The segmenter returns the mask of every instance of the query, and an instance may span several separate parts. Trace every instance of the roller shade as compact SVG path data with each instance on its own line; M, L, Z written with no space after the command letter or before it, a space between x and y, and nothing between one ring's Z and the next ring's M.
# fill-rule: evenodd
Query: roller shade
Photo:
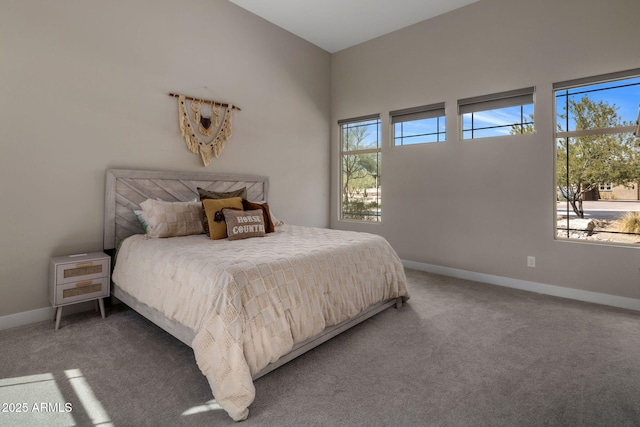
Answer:
M425 119L445 116L445 102L422 106L390 111L390 116L392 124Z
M503 92L458 100L458 113L463 114L504 108L523 105L532 104L534 100L535 87Z
M568 89L576 87L616 80L639 76L640 74L640 68L633 69L624 71L605 74L591 77L575 79L556 83L553 84L554 91Z
M345 119L338 120L338 125L341 125L349 123L362 122L372 120L376 120L380 118L380 114L372 114L370 115L362 116L353 118Z

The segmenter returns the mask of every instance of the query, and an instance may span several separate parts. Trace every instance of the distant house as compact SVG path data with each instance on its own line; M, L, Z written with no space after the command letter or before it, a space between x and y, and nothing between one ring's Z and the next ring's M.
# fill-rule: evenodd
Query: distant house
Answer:
M611 184L602 184L596 189L589 193L585 194L584 200L640 200L640 186L636 183L629 186L614 186Z

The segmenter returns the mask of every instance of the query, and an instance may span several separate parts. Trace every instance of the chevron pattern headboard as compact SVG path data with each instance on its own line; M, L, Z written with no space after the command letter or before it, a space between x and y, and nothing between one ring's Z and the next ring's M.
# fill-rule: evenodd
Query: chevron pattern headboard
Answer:
M252 175L218 174L212 174L184 172L139 170L108 169L106 173L105 208L104 240L103 245L105 250L114 249L125 238L134 234L143 234L144 231L132 211L140 208L140 203L149 198L167 201L189 201L198 197L197 187L215 191L228 191L247 187L248 200L253 201L268 200L268 177Z

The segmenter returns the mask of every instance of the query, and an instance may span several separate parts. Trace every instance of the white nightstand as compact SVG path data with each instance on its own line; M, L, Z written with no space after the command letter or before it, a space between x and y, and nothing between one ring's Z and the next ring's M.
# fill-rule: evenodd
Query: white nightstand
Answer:
M63 306L86 301L96 300L99 305L102 318L105 318L103 298L110 296L110 256L101 252L55 257L50 260L49 274L50 278L49 299L54 308L55 326L56 331L59 326Z

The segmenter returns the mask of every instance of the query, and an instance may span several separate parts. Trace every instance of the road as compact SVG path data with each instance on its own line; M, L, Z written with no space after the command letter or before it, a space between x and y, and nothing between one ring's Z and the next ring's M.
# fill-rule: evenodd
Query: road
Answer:
M636 211L640 211L640 201L601 200L597 201L583 201L583 209L585 213L585 218L614 219L618 219L627 212ZM571 217L575 217L573 210L568 202L558 202L557 207L557 211L558 215L566 216L567 208Z

